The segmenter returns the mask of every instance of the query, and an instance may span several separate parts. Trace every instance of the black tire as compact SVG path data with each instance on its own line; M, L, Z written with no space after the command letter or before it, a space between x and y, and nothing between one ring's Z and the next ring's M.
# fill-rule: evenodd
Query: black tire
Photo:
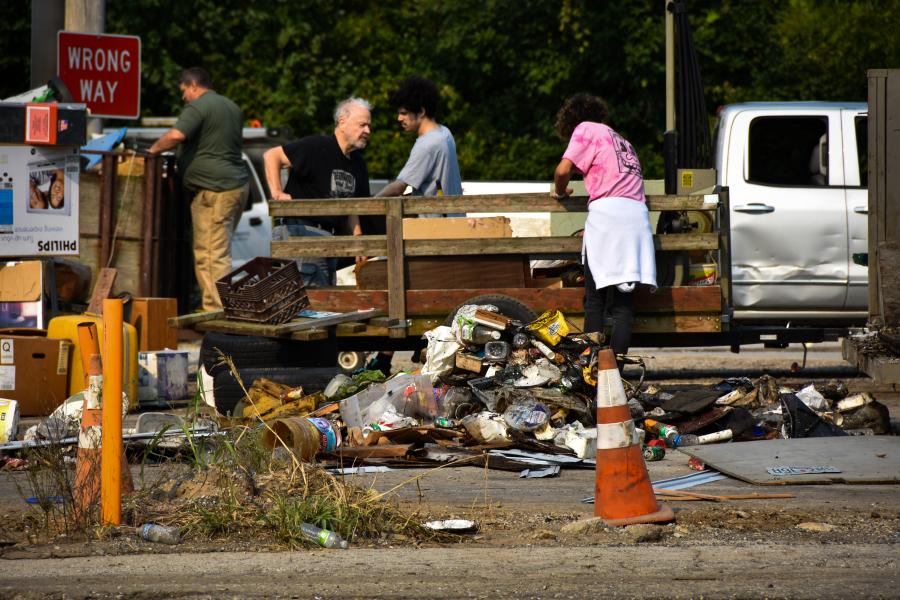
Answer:
M204 336L200 349L199 360L211 376L229 368L221 363L220 353L230 357L238 369L280 366L281 357L284 352L284 341L276 339L256 336L235 335L215 332L207 332Z
M238 373L245 387L249 389L255 379L264 378L280 383L292 386L302 386L307 394L323 390L334 376L342 372L339 367L315 368L300 368L257 368L239 369ZM221 414L229 416L235 405L245 397L243 390L231 371L225 370L217 373L214 377L214 398L217 411Z
M660 251L656 253L656 266L657 286L662 287L683 286L687 280L689 269L690 258L688 252L684 251L673 252L669 251Z
M219 352L231 357L237 369L252 368L301 367L334 367L337 363L337 347L335 338L312 341L304 341L208 332L204 336L200 351L200 363L204 365L211 376L228 369L220 360Z
M483 305L488 304L496 306L501 314L523 323L527 323L535 320L538 315L529 307L515 298L500 294L488 294L474 297L467 300L454 308L444 320L443 325L451 327L453 318L461 307L468 304Z

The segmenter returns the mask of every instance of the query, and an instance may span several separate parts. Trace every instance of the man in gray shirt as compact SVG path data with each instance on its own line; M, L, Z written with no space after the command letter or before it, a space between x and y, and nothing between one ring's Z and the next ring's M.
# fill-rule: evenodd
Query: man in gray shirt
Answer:
M402 82L399 88L390 93L389 102L398 112L398 120L405 131L415 132L418 136L408 159L396 180L385 187L377 196L400 196L410 185L413 195L421 196L462 195L461 178L456 153L455 141L450 130L435 120L439 102L438 90L434 83L422 77L412 76Z
M439 93L434 83L422 77L412 76L402 82L399 88L389 93L389 104L398 111L398 120L405 132L415 132L418 137L408 159L397 178L379 192L378 196L401 196L409 185L412 189L412 195L433 197L447 195L457 196L462 194L461 178L457 158L455 141L449 129L435 121L439 102ZM384 351L378 353L366 368L380 370L389 375L393 351ZM423 214L419 217L441 217L445 214ZM449 214L448 216L465 216L461 214Z

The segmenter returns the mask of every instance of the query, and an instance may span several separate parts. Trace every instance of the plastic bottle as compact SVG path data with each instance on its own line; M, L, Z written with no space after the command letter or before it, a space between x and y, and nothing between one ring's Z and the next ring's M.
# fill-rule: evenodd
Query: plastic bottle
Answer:
M140 527L140 535L142 539L152 542L175 545L181 542L180 531L177 527L172 527L151 523L146 523Z
M309 540L323 547L331 549L348 549L348 542L342 539L337 533L324 529L318 527L312 524L303 522L301 525L301 533Z
M501 332L497 330L486 327L482 325L475 325L472 330L471 338L473 343L481 345L485 344L489 342L499 340L501 337Z

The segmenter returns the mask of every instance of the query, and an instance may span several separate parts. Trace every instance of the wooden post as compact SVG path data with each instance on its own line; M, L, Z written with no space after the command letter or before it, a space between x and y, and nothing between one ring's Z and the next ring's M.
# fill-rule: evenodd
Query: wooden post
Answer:
M104 337L103 383L101 461L101 523L117 525L121 523L122 465L122 399L123 375L123 301L118 299L106 299L103 303Z
M405 323L406 319L404 265L403 216L403 198L399 197L386 198L387 271L388 289L388 316L392 324L389 330L389 338L402 338L406 336L406 330Z

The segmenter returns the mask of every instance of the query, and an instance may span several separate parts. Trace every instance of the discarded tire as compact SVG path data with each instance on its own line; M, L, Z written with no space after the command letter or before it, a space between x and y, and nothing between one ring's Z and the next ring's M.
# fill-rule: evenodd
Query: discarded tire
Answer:
M222 371L227 371L228 367L222 363L220 353L231 358L237 369L280 366L284 342L277 339L254 336L235 335L213 332L209 332L204 335L200 350L199 359L201 364L205 366L208 373L213 376Z
M265 378L275 382L291 386L302 386L305 392L310 393L323 390L330 380L336 375L342 372L339 367L315 368L254 368L238 369L238 373L244 385L248 390L255 379ZM237 403L245 398L244 391L231 371L226 369L217 373L214 377L214 398L217 411L221 414L229 416Z
M443 325L448 326L452 325L452 321L457 312L462 306L471 304L480 305L490 304L496 306L499 310L501 314L524 323L530 322L536 319L538 315L533 310L523 303L512 297L500 294L488 294L474 297L467 300L453 309L444 321Z
M199 358L209 374L214 376L224 370L228 370L226 365L221 363L220 352L230 357L237 369L254 368L299 367L334 367L337 363L337 347L335 338L312 341L304 341L208 332L204 335Z

